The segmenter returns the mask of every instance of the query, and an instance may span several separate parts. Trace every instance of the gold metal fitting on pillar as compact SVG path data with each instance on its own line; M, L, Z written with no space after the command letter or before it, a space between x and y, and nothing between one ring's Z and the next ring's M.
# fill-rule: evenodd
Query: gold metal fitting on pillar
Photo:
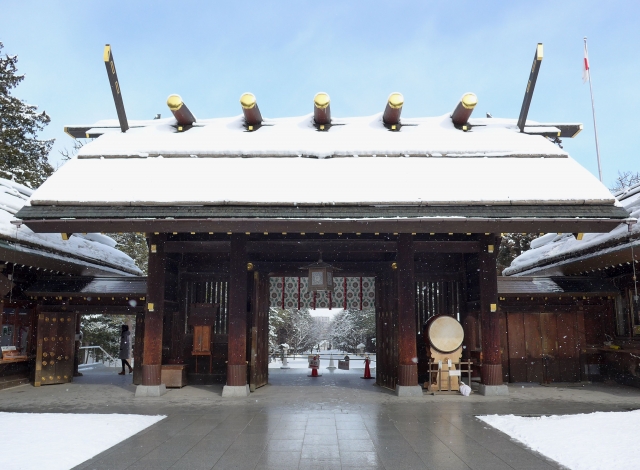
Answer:
M247 271L253 271L254 267L253 263L249 262L247 264Z
M496 312L497 310L497 304L492 304L494 303L490 304L490 311L492 312Z
M150 252L153 253L157 253L157 245L155 244L151 244L150 248Z
M392 262L391 265L391 269L393 270L397 270L398 268L398 266L396 262Z
M154 310L154 303L149 302L147 305L147 309L149 312L153 312Z
M494 251L494 245L491 244L487 246L487 249L488 253L493 253Z

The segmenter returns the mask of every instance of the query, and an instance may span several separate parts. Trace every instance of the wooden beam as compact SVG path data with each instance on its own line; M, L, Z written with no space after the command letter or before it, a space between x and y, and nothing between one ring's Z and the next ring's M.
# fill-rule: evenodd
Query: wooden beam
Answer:
M165 245L165 252L170 253L230 253L231 241L168 241Z
M543 47L542 43L538 43L534 57L532 66L530 71L530 75L524 97L517 125L519 126L520 132L524 132L525 125L535 87L543 56Z
M23 221L33 232L44 233L127 232L179 232L184 233L195 232L199 233L216 232L251 233L274 232L303 233L484 233L514 232L529 233L561 233L608 232L619 225L622 219L614 218L534 218L471 218L457 217L433 218L316 220L312 219L255 219L241 218L219 219L44 219L28 219Z
M117 315L134 315L138 313L144 312L144 301L140 301L139 305L135 307L128 306L98 305L70 305L55 311L66 311L81 314L94 314ZM55 306L47 305L47 309Z
M121 87L119 83L112 52L110 45L106 44L104 51L103 58L108 76L119 121L121 132L125 133L129 128L121 92Z
M413 241L413 249L415 253L472 253L480 251L480 243L476 241Z
M287 253L296 252L319 253L319 252L326 253L335 252L339 253L348 252L364 252L368 253L393 252L396 250L396 242L369 240L328 240L324 241L316 240L311 241L297 240L283 240L281 241L252 241L247 244L247 250L251 253Z
M332 253L359 252L372 253L397 252L397 243L393 241L359 240L328 240L324 241L316 240L266 240L264 241L247 241L247 253L267 253L271 254L284 253L320 253ZM413 241L414 251L424 253L471 253L480 251L480 244L476 241ZM170 253L228 253L230 249L230 241L168 241L165 248L165 252Z

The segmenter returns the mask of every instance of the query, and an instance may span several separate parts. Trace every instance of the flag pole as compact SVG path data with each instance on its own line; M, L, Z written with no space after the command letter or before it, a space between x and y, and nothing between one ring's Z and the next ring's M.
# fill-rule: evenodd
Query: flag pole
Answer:
M595 140L597 159L599 178L601 183L603 179L602 176L601 161L600 157L598 137L595 110L593 94L591 77L590 68L590 64L586 65L590 90L591 99L594 130ZM589 60L588 59L587 37L584 37L585 59Z

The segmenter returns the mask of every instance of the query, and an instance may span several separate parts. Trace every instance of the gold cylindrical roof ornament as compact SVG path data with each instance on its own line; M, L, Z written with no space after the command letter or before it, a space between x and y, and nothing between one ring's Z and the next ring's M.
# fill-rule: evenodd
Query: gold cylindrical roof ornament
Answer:
M383 123L388 127L394 130L398 127L400 123L400 118L404 101L403 94L395 92L389 96L383 115Z
M259 109L257 104L257 100L255 96L251 93L244 93L240 98L240 103L243 111L245 123L251 130L255 126L260 126L263 120Z
M456 126L462 126L466 125L474 109L478 102L477 97L474 93L465 93L451 115L452 122Z
M189 126L196 122L196 119L183 101L180 95L174 94L169 96L167 100L167 104L170 110L174 116L179 126Z
M323 92L315 94L314 101L314 119L316 126L318 126L322 129L331 123L330 98L328 94Z

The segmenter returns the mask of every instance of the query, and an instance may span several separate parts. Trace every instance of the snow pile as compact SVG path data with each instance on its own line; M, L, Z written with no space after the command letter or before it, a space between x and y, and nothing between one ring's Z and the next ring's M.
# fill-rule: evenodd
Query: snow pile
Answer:
M165 418L166 416L127 415L121 414L64 414L42 413L14 413L0 412L0 422L4 431L0 455L0 468L7 470L66 470L76 466Z
M587 414L535 417L525 417L510 415L502 416L498 415L478 416L479 419L503 432L524 445L573 470L599 470L608 468L619 470L634 469L638 468L638 462L631 450L637 447L637 431L640 427L640 410L626 412L599 412Z
M146 121L144 127L133 128L126 132L108 132L79 150L78 158L149 156L217 157L222 156L304 156L320 158L343 156L425 156L436 157L531 156L566 157L566 153L544 137L520 133L515 120L501 119L475 119L471 121L472 129L466 133L453 127L449 114L436 117L404 119L399 131L390 131L383 125L381 113L372 116L348 118L333 118L331 127L325 131L318 131L314 126L312 114L289 118L265 119L262 126L253 132L246 132L242 115L235 117L199 120L194 127L184 132L177 132L175 118ZM94 124L95 129L111 124L111 120ZM528 120L527 126L538 124Z
M380 157L318 159L301 158L134 158L76 159L67 163L49 178L34 194L31 205L126 206L160 205L164 206L187 205L442 205L539 204L614 204L615 199L597 179L571 158L396 158Z
M0 178L0 238L22 245L24 251L38 251L38 254L52 258L65 259L73 258L83 262L103 264L111 268L102 268L106 271L111 271L115 274L120 274L124 271L131 274L141 275L142 273L130 257L115 248L116 242L107 236L99 234L73 234L68 240L64 241L59 233L50 234L35 233L25 225L18 227L10 222L17 220L15 215L24 205L29 205L33 190L12 181Z
M554 261L570 257L578 256L585 252L598 248L602 249L620 245L640 238L640 224L631 225L631 232L627 224L622 223L608 233L585 233L582 240L578 240L571 234L560 234L550 233L531 241L531 249L514 259L510 267L504 270L504 275L511 275L520 273L528 269L548 264ZM618 202L630 213L631 218L640 218L640 183L617 195Z

